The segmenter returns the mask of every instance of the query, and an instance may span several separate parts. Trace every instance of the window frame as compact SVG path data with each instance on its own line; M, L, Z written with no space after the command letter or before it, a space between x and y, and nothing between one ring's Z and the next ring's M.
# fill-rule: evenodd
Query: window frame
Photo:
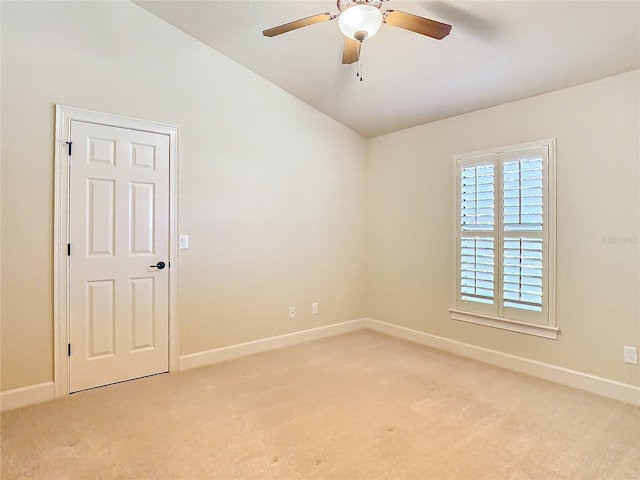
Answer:
M449 309L450 319L471 323L557 340L559 330L556 325L555 310L556 261L556 177L555 173L556 143L555 138L538 141L525 143L454 155L454 217L453 236L455 248L453 254L454 268L453 303L454 307ZM503 167L505 162L514 160L518 151L526 150L535 148L543 148L543 231L530 236L536 238L541 238L543 242L543 303L541 312L532 312L522 309L504 306L503 287L504 238L510 234L518 236L522 234L526 237L530 235L520 230L505 231L503 223L504 210L503 206L504 184ZM476 237L485 233L494 239L494 304L486 304L462 299L460 288L461 282L461 240L463 233L461 223L461 175L463 167L494 164L494 224L493 231L480 231L466 232Z

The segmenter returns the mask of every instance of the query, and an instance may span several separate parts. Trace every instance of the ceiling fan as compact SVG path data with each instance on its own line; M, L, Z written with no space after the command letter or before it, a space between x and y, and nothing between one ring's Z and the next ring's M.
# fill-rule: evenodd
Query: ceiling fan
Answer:
M389 0L337 0L337 6L339 14L326 12L297 20L262 31L264 36L271 37L314 24L338 18L338 25L345 38L342 60L342 64L351 64L358 61L363 41L375 34L383 22L388 24L440 40L449 34L452 26L448 24L443 23L404 12L393 10L380 11L382 4Z

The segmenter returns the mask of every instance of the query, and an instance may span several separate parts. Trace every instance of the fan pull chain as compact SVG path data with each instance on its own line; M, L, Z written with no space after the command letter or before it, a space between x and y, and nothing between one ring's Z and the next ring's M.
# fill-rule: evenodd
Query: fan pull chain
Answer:
M362 57L363 43L365 42L359 42L361 43L360 47L360 51L358 59L357 68L357 75L356 73L357 79L358 77L362 83L363 79L363 68Z

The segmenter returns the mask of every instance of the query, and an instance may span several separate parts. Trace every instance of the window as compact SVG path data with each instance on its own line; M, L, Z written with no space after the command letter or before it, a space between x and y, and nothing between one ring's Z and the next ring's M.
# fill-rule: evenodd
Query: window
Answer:
M485 152L456 156L456 261L455 307L450 310L451 319L475 323L555 339L558 333L554 316L555 246L555 182L554 178L555 140L549 140L527 144L500 148Z

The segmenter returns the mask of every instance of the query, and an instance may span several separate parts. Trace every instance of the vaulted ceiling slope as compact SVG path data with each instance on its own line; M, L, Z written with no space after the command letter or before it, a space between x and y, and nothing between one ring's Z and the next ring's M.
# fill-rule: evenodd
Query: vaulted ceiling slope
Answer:
M252 1L135 1L138 5L208 45L366 137L370 137L591 81L640 68L640 2L634 1L413 1L391 0L383 4L382 10L395 9L454 25L450 35L439 41L385 24L376 35L365 41L362 52L364 82L356 80L356 64L341 65L343 37L335 20L313 25L271 38L262 36L263 29L322 12L337 12L335 0Z

